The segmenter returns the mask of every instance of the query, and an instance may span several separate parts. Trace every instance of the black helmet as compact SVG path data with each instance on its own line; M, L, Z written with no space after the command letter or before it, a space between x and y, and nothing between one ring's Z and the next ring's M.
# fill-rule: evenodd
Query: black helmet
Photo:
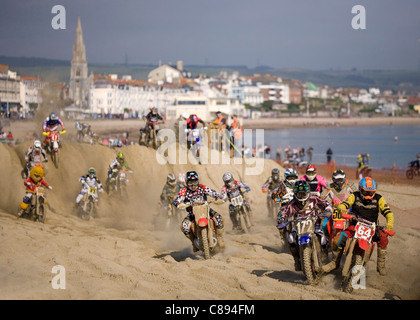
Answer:
M278 168L273 168L275 169L272 169L271 173L273 180L277 182L278 181L280 180L280 172Z
M332 177L333 184L340 190L341 190L346 181L346 174L343 170L339 169L333 172Z
M294 198L302 205L306 202L310 195L310 188L308 182L303 180L299 180L295 182L293 189L294 194Z
M52 120L57 120L58 118L57 114L56 113L52 113L49 115L49 119Z
M193 171L188 171L186 174L186 186L192 191L196 191L197 188L199 183L199 177L197 172Z

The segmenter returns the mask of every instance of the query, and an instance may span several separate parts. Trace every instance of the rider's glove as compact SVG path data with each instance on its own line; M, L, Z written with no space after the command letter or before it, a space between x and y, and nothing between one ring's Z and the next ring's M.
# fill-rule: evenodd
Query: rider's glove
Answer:
M251 190L248 186L246 189L246 192L249 192Z

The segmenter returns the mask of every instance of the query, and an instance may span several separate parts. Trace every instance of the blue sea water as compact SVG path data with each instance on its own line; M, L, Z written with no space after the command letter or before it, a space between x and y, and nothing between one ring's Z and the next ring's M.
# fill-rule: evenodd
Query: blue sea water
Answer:
M302 128L295 129L265 130L264 135L265 143L271 147L271 158L275 158L277 146L281 146L282 150L282 159L284 159L284 150L286 146L305 148L305 153L310 145L314 148L312 160L313 163L326 163L326 149L331 148L333 152L333 160L338 164L344 165L352 167L357 167L357 156L359 153L366 152L370 154L370 166L373 168L391 168L394 164L398 167L407 167L409 162L416 159L416 155L420 152L420 125L400 126L389 126L355 127ZM304 160L307 160L306 155Z

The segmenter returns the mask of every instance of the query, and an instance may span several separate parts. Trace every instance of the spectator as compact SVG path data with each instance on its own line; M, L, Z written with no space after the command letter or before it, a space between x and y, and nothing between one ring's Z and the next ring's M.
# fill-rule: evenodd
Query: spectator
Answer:
M312 161L313 147L310 146L307 151L308 161L309 165Z
M276 153L276 158L278 161L282 161L281 160L282 149L281 146L278 146Z
M328 150L326 152L327 159L327 163L331 162L333 153L331 149L332 148L328 148Z

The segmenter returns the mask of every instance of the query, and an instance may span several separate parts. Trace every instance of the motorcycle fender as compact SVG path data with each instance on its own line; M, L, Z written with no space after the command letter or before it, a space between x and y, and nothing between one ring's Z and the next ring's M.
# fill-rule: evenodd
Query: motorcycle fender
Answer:
M306 234L303 234L305 235L301 235L299 238L299 242L298 240L299 245L307 244L309 243L311 239L310 235Z
M59 142L55 141L53 143L53 148L54 150L58 150L59 146L58 148L58 143Z
M359 239L358 244L360 248L366 251L369 250L370 246L369 242L363 239Z
M202 227L206 227L208 224L208 220L204 218L200 218L197 222L198 226Z

